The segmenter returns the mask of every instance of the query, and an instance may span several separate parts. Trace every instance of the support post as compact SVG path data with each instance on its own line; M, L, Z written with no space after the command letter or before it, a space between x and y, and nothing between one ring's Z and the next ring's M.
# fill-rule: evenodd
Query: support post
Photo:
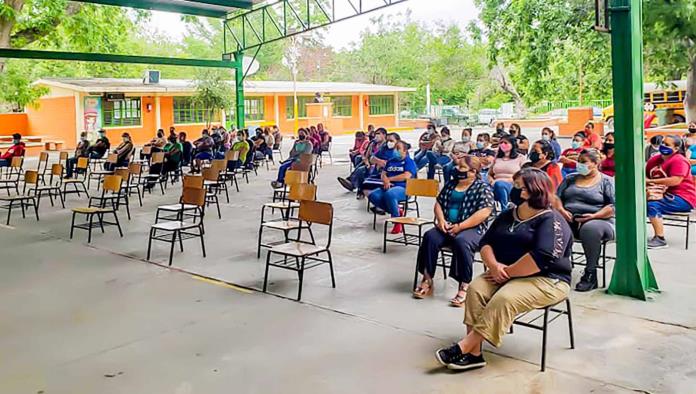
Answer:
M623 142L616 145L616 216L617 256L608 293L628 296L646 301L648 291L658 291L658 286L647 255L646 209L644 139L642 116L643 92L642 19L642 0L611 0L611 33L613 88L613 99L615 111L615 129L616 139Z
M237 129L242 129L245 127L244 82L243 52L239 51L234 53L235 86L235 107L236 125Z

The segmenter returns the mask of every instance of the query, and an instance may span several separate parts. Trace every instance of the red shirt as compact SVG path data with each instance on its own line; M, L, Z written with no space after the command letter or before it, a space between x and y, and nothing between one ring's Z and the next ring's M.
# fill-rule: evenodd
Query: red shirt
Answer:
M10 160L14 157L19 157L24 156L25 150L25 145L22 141L18 144L10 146L8 149L5 153L0 156L0 159L6 160Z
M560 167L556 163L550 162L542 168L547 174L550 178L554 186L554 193L560 184L563 180L563 179Z
M583 148L590 148L601 149L602 145L602 141L599 135L595 133L588 133L584 143Z
M680 197L687 201L692 207L696 207L696 187L693 176L691 174L691 166L689 160L684 156L680 154L674 154L664 162L662 155L657 155L649 159L646 166L646 174L649 175L651 170L656 167L660 167L665 172L668 177L678 176L683 178L679 185L668 187L667 192Z
M567 149L562 152L561 156L567 156L571 154L575 153L578 155L584 149L583 147L575 149L571 148ZM575 169L576 167L576 163L571 163L567 164L563 164L563 167L566 168L571 169ZM575 159L577 162L577 157Z
M615 175L615 161L613 155L612 157L608 157L601 162L600 167L600 171L606 175L614 177Z

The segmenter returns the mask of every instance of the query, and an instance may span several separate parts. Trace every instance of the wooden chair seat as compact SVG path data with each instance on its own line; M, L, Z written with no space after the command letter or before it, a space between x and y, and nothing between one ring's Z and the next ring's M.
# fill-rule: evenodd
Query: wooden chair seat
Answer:
M434 220L417 217L395 217L393 218L386 219L386 223L387 222L395 224L412 225L419 225L432 224Z
M34 196L20 195L17 195L13 196L0 196L0 201L20 201L33 199L36 197Z
M287 202L282 202L268 203L264 204L264 207L275 209L283 210L284 209L298 209L300 206L300 204L296 202L289 202L285 201Z
M88 207L78 207L76 208L72 208L72 212L74 212L84 214L109 213L114 211L114 209L110 208Z
M151 225L151 228L159 230L168 231L174 231L191 229L200 227L199 223L184 222L178 221L168 221L159 223Z
M62 182L64 184L83 183L84 183L84 180L80 179L72 178L69 179L63 179Z
M324 246L311 244L299 242L290 242L275 246L270 249L273 253L276 253L296 257L300 257L313 255L319 253L324 252L328 249Z
M177 212L182 210L190 210L198 208L198 206L196 205L188 204L184 204L182 207L182 204L173 204L169 205L166 205L158 206L158 210Z
M100 170L98 171L94 171L90 172L90 176L95 175L102 176L115 174L114 173L113 171Z
M298 220L290 219L291 220L275 221L267 221L261 225L267 228L271 228L281 230L292 230L300 228L300 223Z

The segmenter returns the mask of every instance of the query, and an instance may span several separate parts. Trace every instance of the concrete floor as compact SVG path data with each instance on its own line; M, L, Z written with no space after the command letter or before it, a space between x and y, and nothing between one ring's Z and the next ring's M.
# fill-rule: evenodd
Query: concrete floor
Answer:
M250 185L241 184L241 193L231 192L232 203L222 203L223 221L211 215L206 218L208 257L203 259L196 241L186 242L184 252L175 254L174 269L144 262L148 232L156 206L177 200L178 188L146 196L144 207L133 206L131 222L123 216L125 237L119 238L113 227L96 234L91 245L86 245L86 234L79 232L69 241L69 210L52 209L46 200L41 208L41 221L13 219L13 227L0 226L0 393L220 393L315 392L494 393L525 392L610 393L619 392L690 393L696 385L696 307L692 301L696 272L691 266L693 253L685 251L681 232L667 232L673 247L650 254L662 292L646 303L597 291L587 294L572 293L576 334L576 350L569 350L567 329L562 319L551 325L546 373L539 373L541 333L518 327L499 350L487 347L488 368L458 375L439 368L433 356L434 349L458 339L463 333L462 310L446 306L456 287L452 281L437 280L435 298L419 301L410 298L416 248L393 245L382 255L380 231L374 232L365 205L339 187L334 179L348 170L342 157L333 166L325 166L318 177L319 199L334 203L336 220L332 249L335 255L337 288L332 290L327 266L306 273L302 304L293 301L298 286L295 274L271 269L270 296L259 292L263 279L263 260L256 260L255 249L260 207L270 196L269 182L275 173L262 170ZM166 265L168 245L156 245L152 261ZM344 152L351 141L338 137L334 152ZM68 199L69 208L84 204L74 195ZM205 280L190 273L218 279L223 282ZM422 212L430 212L431 202L422 205Z

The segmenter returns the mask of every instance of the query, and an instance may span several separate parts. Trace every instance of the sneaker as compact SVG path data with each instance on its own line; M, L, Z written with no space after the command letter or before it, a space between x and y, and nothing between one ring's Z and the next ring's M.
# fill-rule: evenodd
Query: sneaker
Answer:
M486 366L486 362L482 354L477 356L468 353L463 355L456 360L450 363L448 363L447 368L453 370L457 370L462 371L480 368Z
M354 190L353 184L347 179L345 179L347 178L337 177L338 182L347 190L351 192Z
M669 247L664 237L654 236L656 237L654 237L648 241L647 246L650 249L661 249Z
M276 181L272 181L271 184L272 188L277 189L283 188L284 185L280 182Z
M374 207L374 206L370 208L370 211L378 215L385 215L386 213L385 211L377 207Z
M448 348L442 348L436 351L435 355L439 363L444 366L448 366L449 364L454 362L461 358L463 355L460 348L456 343Z
M359 191L356 195L356 199L358 200L362 200L366 198L365 197L364 193L360 192Z
M593 290L598 288L597 277L596 271L585 271L580 281L576 286L575 290L579 292L585 292Z

